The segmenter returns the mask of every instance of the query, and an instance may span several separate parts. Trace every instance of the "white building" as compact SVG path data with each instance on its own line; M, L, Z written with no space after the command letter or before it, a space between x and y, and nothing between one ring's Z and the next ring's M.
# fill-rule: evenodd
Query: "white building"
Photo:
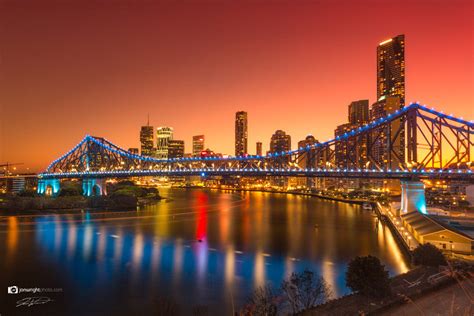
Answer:
M158 127L157 130L157 144L156 157L162 159L167 159L168 157L168 147L169 141L173 139L173 128L169 127Z

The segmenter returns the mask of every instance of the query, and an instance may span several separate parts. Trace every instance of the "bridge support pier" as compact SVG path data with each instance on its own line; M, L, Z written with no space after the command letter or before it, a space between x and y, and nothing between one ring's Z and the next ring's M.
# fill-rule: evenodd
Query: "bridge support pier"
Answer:
M401 212L402 214L410 212L417 211L427 215L426 205L424 183L418 180L401 180Z
M83 195L88 196L96 196L107 195L106 184L105 179L83 178L82 183Z
M60 180L58 179L38 179L37 193L41 195L46 195L55 196L59 194L60 188Z

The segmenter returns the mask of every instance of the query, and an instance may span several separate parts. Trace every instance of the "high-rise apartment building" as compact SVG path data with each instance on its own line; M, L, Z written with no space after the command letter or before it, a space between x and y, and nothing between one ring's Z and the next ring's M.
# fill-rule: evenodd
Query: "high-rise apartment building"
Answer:
M405 103L405 39L404 35L400 35L382 42L377 47L377 101L383 96L400 96L400 107L404 107Z
M200 156L201 152L204 151L205 147L205 139L204 135L195 135L197 136L193 136L193 148L192 153L193 151L193 156Z
M169 140L168 145L168 157L169 159L176 158L183 158L184 156L184 140Z
M262 142L256 142L256 155L261 156L262 156L263 151L262 150Z
M173 128L169 127L158 127L157 130L157 142L156 157L162 159L167 159L168 157L168 147L169 141L173 139Z
M379 166L379 167L389 169L397 169L404 161L404 156L400 156L400 153L404 152L403 148L404 146L404 138L401 137L400 127L401 121L393 121L390 126L390 131L385 127L376 128L373 133L375 141L372 147L371 153L373 158ZM389 114L393 113L400 108L400 98L397 96L386 96L388 97L383 97L372 105L370 113L371 120L376 120L385 117ZM389 150L388 142L392 142L392 151ZM389 134L392 139L388 140Z
M137 148L130 148L129 147L128 152L132 154L137 155L139 154L139 149Z
M369 100L360 100L356 101L353 101L348 107L348 122L354 125L359 125L359 126L367 123L369 119Z
M149 125L149 120L147 124L147 125L141 127L140 133L141 155L148 156L154 156L155 152L154 141L154 127Z
M397 36L382 42L377 47L377 100L378 102L390 96L395 96L399 98L399 108L403 108L405 105L405 39L404 35L399 35ZM405 129L403 128L399 131L400 139L400 145L397 149L396 155L400 157L404 165L405 157Z
M283 130L278 130L272 135L270 143L270 148L269 152L273 153L278 152L291 150L291 136L286 134Z
M240 112L236 112L235 121L235 156L245 156L248 152L248 123L247 112L243 111L238 111Z
M298 160L298 164L302 169L306 169L316 168L316 155L317 153L315 149L310 146L315 145L313 144L319 143L313 135L307 135L305 139L298 142L298 149L310 147L308 150L302 153L300 159ZM314 178L307 177L305 178L298 178L298 184L303 185L309 188L314 187L316 182Z
M314 149L303 153L298 163L301 168L314 168L316 163L315 159L313 159L315 155L315 151ZM307 146L311 146L317 143L319 143L318 142L313 135L307 135L305 139L298 142L298 148L306 148Z
M336 141L335 146L335 163L338 168L343 169L354 167L351 162L355 159L355 153L351 150L354 141ZM346 123L338 126L337 127L334 132L335 137L342 136L346 133L352 130L353 126L351 123Z

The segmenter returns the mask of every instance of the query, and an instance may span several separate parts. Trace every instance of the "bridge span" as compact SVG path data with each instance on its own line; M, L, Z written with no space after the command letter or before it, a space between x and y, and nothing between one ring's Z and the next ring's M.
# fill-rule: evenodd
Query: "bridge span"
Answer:
M54 195L60 191L60 179L82 179L84 195L90 195L95 192L106 194L105 180L109 178L120 178L154 176L179 177L188 176L213 177L217 176L230 177L234 176L251 177L309 177L380 179L400 179L402 188L402 205L424 205L424 193L420 195L419 190L423 190L420 180L427 179L460 180L474 183L474 176L471 164L474 147L474 123L440 112L417 103L413 103L385 117L353 129L344 134L327 141L288 151L270 153L264 156L252 155L237 157L190 157L163 159L133 154L100 137L87 136L68 152L52 162L44 172L39 174L38 193L43 194L49 192ZM415 198L416 203L406 202ZM424 211L417 206L417 210ZM341 152L344 156L341 161Z

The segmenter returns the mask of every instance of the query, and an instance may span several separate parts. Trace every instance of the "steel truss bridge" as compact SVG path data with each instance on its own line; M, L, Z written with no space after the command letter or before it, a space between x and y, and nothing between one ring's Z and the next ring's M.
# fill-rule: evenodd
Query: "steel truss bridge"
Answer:
M317 143L289 151L270 153L264 156L253 155L238 157L198 157L161 159L133 154L100 137L87 136L71 150L51 163L38 178L46 180L74 178L85 179L97 179L154 176L282 176L390 179L422 179L435 178L474 181L474 176L471 167L471 161L474 149L474 123L446 114L416 103L412 103L400 110L362 126L358 126L335 138L321 143Z

